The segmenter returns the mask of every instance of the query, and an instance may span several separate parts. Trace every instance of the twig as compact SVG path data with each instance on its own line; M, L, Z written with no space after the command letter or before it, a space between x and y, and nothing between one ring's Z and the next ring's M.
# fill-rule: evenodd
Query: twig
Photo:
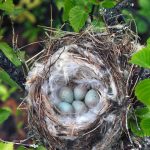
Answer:
M1 142L3 142L3 143L8 143L9 144L9 143L12 143L16 145L21 145L26 147L30 147L30 148L37 148L39 146L35 144L24 144L20 142L20 143L19 142L10 142L10 141L4 141L4 140L0 139ZM23 142L26 140L23 140ZM29 138L27 140L29 140ZM31 138L31 137L30 137Z

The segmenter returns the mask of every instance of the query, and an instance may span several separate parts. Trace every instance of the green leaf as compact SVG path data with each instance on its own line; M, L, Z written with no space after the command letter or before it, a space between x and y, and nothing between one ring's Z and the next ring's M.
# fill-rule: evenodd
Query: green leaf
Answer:
M0 142L0 150L13 150L14 148L13 149L14 145L13 142L6 143L2 142Z
M95 5L99 5L100 4L99 0L89 0L90 3Z
M111 8L115 6L116 2L112 0L105 0L105 1L101 3L102 7L107 8Z
M136 21L137 28L139 33L145 33L148 29L148 24L146 22L139 18L137 18Z
M80 8L82 7L77 6L73 7L70 11L69 16L69 20L71 25L76 32L80 32L79 31L84 25L88 17L88 13L84 11L86 10L82 9Z
M134 54L133 55L130 61L132 63L140 66L146 68L150 68L150 46L149 46L145 48L143 48L143 49L139 51Z
M55 2L57 6L58 10L62 10L60 9L64 7L64 1L60 0L55 0Z
M14 11L14 7L13 0L3 0L5 1L0 1L0 9L6 11L8 13L12 13Z
M72 7L73 8L75 5L75 0L65 0L64 3L64 8L63 17L63 21L67 21L69 18L69 13Z
M13 16L17 16L23 13L25 10L24 8L15 8L13 12L11 13Z
M20 146L16 149L19 150L27 150L24 146Z
M145 118L144 120L143 118L140 124L140 125L144 132L144 136L150 136L150 118Z
M139 4L142 8L143 9L149 10L150 6L150 4L149 0L139 0Z
M85 12L90 13L92 9L92 3L89 2L89 0L79 0L77 1L76 2L76 6L79 6L81 10L82 8Z
M137 125L135 120L130 119L129 122L129 127L134 134L140 137L144 137L144 132L141 128L137 127L139 126Z
M8 108L0 108L0 124L2 124L5 120L9 119L8 118L11 114L11 110Z
M3 102L4 101L8 98L8 91L7 87L2 84L0 84L0 98Z
M19 65L20 67L21 63L19 59L17 57L15 53L11 47L6 43L4 42L0 42L0 50L2 50L2 51L6 56L14 65L18 67Z
M37 146L39 147L35 150L46 150L46 148L42 146Z
M139 100L149 107L150 107L150 79L146 79L141 81L140 81L137 85L135 89L135 94Z
M147 41L147 46L150 47L150 38L148 38Z
M7 72L0 68L0 79L6 83L10 86L14 88L18 88L16 89L20 88L21 90L21 87L13 80L12 80Z
M150 118L150 111L148 107L143 107L145 108L137 108L135 111L136 116L140 118L140 119L149 118Z
M26 55L25 51L17 51L17 55L19 59L23 62L25 62L25 53Z

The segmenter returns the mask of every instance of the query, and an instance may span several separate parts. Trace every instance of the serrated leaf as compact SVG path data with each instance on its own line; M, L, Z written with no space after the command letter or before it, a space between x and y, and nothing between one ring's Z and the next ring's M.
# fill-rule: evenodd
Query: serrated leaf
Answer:
M86 12L85 11L85 10L78 6L73 7L70 11L69 16L69 20L71 25L76 32L80 32L78 31L84 26L86 21L88 17L88 13Z
M139 51L134 54L133 55L130 61L132 63L140 66L145 68L149 68L150 70L150 46L149 46L145 48L143 48L143 49Z
M140 124L141 128L143 129L145 137L146 136L150 136L150 118L145 118L144 120L143 118Z
M135 89L135 95L137 96L138 100L139 100L146 105L150 107L150 79L146 79L141 81L140 81L137 85Z
M19 59L17 57L15 53L11 47L6 43L4 42L0 42L0 50L2 50L2 51L6 56L14 65L18 67L19 65L20 67L21 63Z
M0 79L6 83L10 86L14 88L20 88L21 90L21 87L13 80L12 80L7 72L0 68Z
M8 118L11 114L11 110L8 108L0 108L0 124L2 124L5 120L9 119Z
M63 21L67 21L69 18L69 13L72 7L73 8L75 5L75 0L65 0L64 3L64 8L63 17Z
M0 9L5 11L9 13L12 13L14 11L14 7L13 0L6 0L4 1L0 1Z

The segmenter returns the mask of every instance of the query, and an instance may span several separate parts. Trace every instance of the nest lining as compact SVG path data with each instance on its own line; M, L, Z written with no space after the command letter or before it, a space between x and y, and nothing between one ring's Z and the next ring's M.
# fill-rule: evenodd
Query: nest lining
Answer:
M128 34L123 34L121 39L117 40L117 38L112 36L108 33L97 34L91 33L85 33L83 34L68 34L58 39L46 43L47 50L45 53L46 57L39 63L35 63L34 67L30 72L28 76L26 87L29 92L27 99L27 103L29 104L29 113L30 129L47 144L49 145L49 149L90 149L94 148L102 150L112 146L110 145L118 140L121 134L121 130L122 116L127 105L123 105L127 99L126 98L126 90L127 75L132 67L127 62L129 57L136 47ZM99 104L94 108L89 110L88 113L78 116L70 117L59 113L55 106L60 101L57 95L58 91L62 86L65 86L69 84L73 86L76 85L89 86L98 91L100 96Z

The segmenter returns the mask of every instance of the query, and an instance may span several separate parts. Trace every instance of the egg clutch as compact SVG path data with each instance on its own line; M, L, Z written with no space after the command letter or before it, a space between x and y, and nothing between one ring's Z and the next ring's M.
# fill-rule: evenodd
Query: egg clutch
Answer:
M137 36L133 36L133 32L126 30L122 35L116 34L113 36L104 29L104 32L100 33L94 31L89 28L86 32L76 33L67 33L61 34L61 37L53 37L48 40L44 48L45 50L38 59L40 61L35 61L34 65L27 77L26 87L28 94L26 98L28 114L29 130L31 135L34 135L35 140L40 142L46 146L48 150L62 149L67 150L101 150L114 149L118 145L118 149L122 149L122 136L124 132L122 128L123 123L128 119L127 112L131 102L129 97L132 93L134 86L134 80L137 76L137 68L128 63L131 53L136 50L137 42ZM132 40L136 38L136 42ZM118 143L120 138L120 146Z
M58 97L60 98L60 102L56 106L61 113L67 115L75 114L76 115L81 115L87 112L88 112L88 110L93 108L99 103L99 99L100 99L99 95L97 91L93 89L89 89L86 87L84 87L79 85L73 88L73 89L69 87L65 86L61 88L60 89L58 92Z

